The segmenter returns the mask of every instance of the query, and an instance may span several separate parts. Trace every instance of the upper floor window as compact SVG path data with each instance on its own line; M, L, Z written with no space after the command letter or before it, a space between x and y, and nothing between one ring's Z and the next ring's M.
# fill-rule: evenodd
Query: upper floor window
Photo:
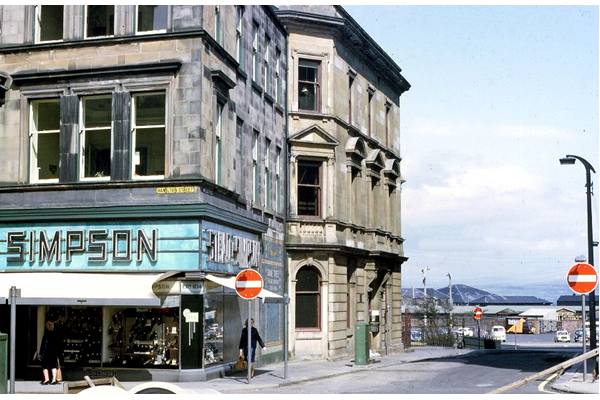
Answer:
M133 125L132 129L133 135L132 142L134 145L134 151L132 155L133 160L132 164L134 171L134 177L164 177L165 171L165 137L166 133L165 114L165 92L151 92L149 93L141 93L133 95L133 113L132 117Z
M86 37L90 38L95 37L111 36L114 35L115 23L114 5L90 5L86 7Z
M257 202L259 198L259 166L258 162L259 152L259 132L254 131L253 137L252 150L252 177L253 181L252 186L252 198L253 204Z
M244 6L235 6L236 16L236 59L239 65L242 70L244 69L243 46L243 22Z
M222 183L222 146L223 124L223 114L224 106L221 102L217 102L216 118L215 125L215 152L214 156L215 166L215 183L220 184Z
M282 199L281 171L282 167L281 160L281 149L278 147L276 150L275 176L275 205L277 213L282 211Z
M264 77L265 85L264 85L266 93L271 94L271 72L270 49L270 45L271 41L269 37L265 37L264 56Z
M299 61L298 76L298 87L299 109L301 110L314 111L319 111L320 101L320 62L312 60L300 59Z
M30 141L31 167L31 178L32 182L47 180L58 180L60 123L60 103L58 99L50 100L36 100L31 103Z
M297 187L298 215L302 216L319 217L321 216L321 163L319 162L301 160L298 162Z
M112 98L108 96L92 97L84 97L81 104L82 112L80 139L81 151L81 178L105 178L110 177L112 130Z
M265 181L264 185L265 191L264 189L265 198L264 203L266 208L272 208L271 199L271 142L269 139L265 139L265 159L264 163L265 167Z
M216 5L215 8L215 40L220 44L222 44L222 36L221 29L222 31L221 22L221 10L220 5Z
M282 78L281 73L281 52L279 48L276 48L275 57L275 99L278 104L281 104L282 100L282 90L281 83L282 85L281 78Z
M260 68L258 52L258 25L254 24L253 27L253 34L252 49L253 71L253 79L255 82L259 82L260 72Z
M147 32L166 31L168 22L168 5L137 5L137 32Z
M55 41L63 39L64 9L64 5L41 5L36 7L36 42Z

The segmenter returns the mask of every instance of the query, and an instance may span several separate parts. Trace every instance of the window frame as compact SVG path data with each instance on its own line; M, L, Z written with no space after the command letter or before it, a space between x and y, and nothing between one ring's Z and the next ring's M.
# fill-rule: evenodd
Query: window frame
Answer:
M141 31L139 25L139 19L140 7L145 5L135 5L135 35L144 35L162 33L166 33L168 29L169 25L170 17L170 10L169 5L159 5L159 7L162 6L166 7L166 19L167 17L166 23L166 27L161 29L154 29L145 31Z
M222 173L223 167L222 163L223 159L222 155L223 147L222 149L223 129L223 113L225 108L225 104L218 100L216 105L215 124L215 142L214 146L215 154L215 163L214 167L215 179L215 183L218 185L222 185Z
M34 39L35 43L45 43L60 42L64 41L64 32L65 14L64 5L46 4L48 5L35 5L35 29L35 35ZM43 24L42 17L42 7L62 7L62 17L61 22L62 28L61 37L60 39L42 40L41 36Z
M99 4L101 5L84 5L84 16L83 20L84 36L85 39L90 39L107 38L114 37L117 24L116 23L116 5ZM89 24L89 20L90 13L88 8L92 6L102 6L113 7L113 31L111 34L94 36L89 36L88 33ZM136 16L137 18L137 13Z
M304 57L299 59L298 64L297 94L298 96L298 110L305 112L315 113L319 113L321 109L321 84L322 78L321 74L322 68L322 60L313 59ZM301 88L302 85L307 85L314 86L314 94L315 98L314 103L314 108L302 108L301 106L302 102L300 101L302 89ZM316 75L315 73L316 80L314 81L301 80L300 77L301 76L300 71L301 68L312 68L301 63L312 63L317 65L315 69L316 69Z
M264 152L265 156L264 165L265 174L264 189L264 204L267 209L272 209L271 194L271 141L267 138L265 138L265 147Z
M305 265L296 270L295 281L295 314L296 316L294 329L298 332L317 332L322 330L321 316L322 314L322 308L321 304L322 300L322 276L318 268L312 265ZM298 275L304 270L310 270L310 272L314 273L317 279L317 290L298 290ZM306 315L308 312L314 312L316 315L317 326L298 327L298 315ZM307 310L305 309L299 310L300 302L298 301L300 297L307 297L309 296L316 296L316 310Z
M223 42L222 25L221 6L219 5L215 5L215 17L214 21L215 29L215 41L221 45L223 45L222 40Z
M259 82L260 78L260 71L259 54L258 50L259 45L258 41L259 27L257 23L253 23L253 30L252 53L252 61L253 65L252 80L257 83Z
M88 156L86 153L86 149L85 145L86 141L86 136L90 133L109 129L110 143L109 153L111 158L110 163L112 169L112 158L114 147L114 132L112 107L113 99L112 94L99 94L97 95L92 95L80 96L79 101L79 145L78 149L79 165L79 181L110 181L111 177L111 172L109 167L109 175L105 176L92 176L86 177L86 164ZM85 104L87 101L105 98L110 100L111 113L109 125L97 127L86 128L86 119Z
M269 36L265 36L264 53L264 57L263 61L264 67L264 89L266 93L270 95L272 90L271 73L271 65L270 54L271 40Z
M276 46L275 53L275 100L277 104L282 104L282 97L281 74L281 50Z
M159 180L165 178L166 170L167 148L167 95L166 90L150 90L152 91L131 92L131 100L130 113L131 125L130 130L131 146L129 158L131 167L130 170L130 175L132 180ZM144 130L157 129L162 127L163 131L164 148L163 163L165 174L161 175L136 175L135 169L136 167L135 161L136 153L137 135L139 130ZM147 125L138 125L137 121L136 104L139 97L156 95L163 94L165 112L163 124Z
M296 203L298 217L308 219L322 219L322 207L323 185L323 165L322 161L307 159L299 159L297 165L297 179L296 184L297 196ZM301 214L300 209L300 187L313 188L317 189L317 198L315 205L317 212L316 214ZM318 182L316 185L312 184L305 184L300 182L301 174L300 168L304 165L314 167L318 169Z
M243 40L243 18L245 10L243 6L239 5L235 5L236 13L236 60L238 63L241 70L244 70L244 63Z
M60 142L61 138L60 131L60 98L36 99L29 100L29 150L30 154L29 159L29 177L30 183L59 183L60 158ZM39 147L39 138L40 134L43 135L58 134L58 162L56 174L57 174L56 178L48 179L42 179L40 178L38 162L39 162L39 150L34 150ZM37 130L35 121L37 114L34 105L40 103L58 103L59 116L58 114L59 122L58 129L46 130Z
M259 147L259 132L255 131L253 132L252 155L252 200L253 204L257 203L260 197L259 182L259 165L258 161Z

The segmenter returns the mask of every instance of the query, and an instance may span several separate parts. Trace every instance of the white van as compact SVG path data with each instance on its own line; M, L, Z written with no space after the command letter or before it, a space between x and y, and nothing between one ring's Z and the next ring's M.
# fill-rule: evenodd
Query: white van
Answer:
M495 340L499 340L503 342L507 341L506 340L506 332L504 327L502 326L493 326L491 331L492 339Z

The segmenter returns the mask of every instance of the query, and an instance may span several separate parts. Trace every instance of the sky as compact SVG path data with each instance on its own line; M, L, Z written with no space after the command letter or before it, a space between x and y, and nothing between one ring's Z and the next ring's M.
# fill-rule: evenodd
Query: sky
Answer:
M576 257L587 254L586 176L584 164L561 165L558 160L568 154L583 157L600 173L599 150L599 43L598 4L580 6L407 6L342 6L400 67L411 88L401 96L401 170L405 182L402 187L402 235L405 239L404 251L409 260L401 266L403 288L422 287L425 276L427 288L441 288L453 284L464 284L502 295L534 295L553 302L562 294L572 294L566 282L566 276ZM598 241L598 196L593 194L594 241ZM598 173L592 174L593 185L598 189Z

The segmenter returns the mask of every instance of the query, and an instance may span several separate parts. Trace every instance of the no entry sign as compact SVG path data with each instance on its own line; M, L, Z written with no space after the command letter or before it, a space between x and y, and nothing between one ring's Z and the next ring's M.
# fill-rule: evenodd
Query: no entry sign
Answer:
M235 282L235 290L239 296L245 299L252 299L258 296L262 290L263 286L263 280L261 275L257 271L250 269L241 271L236 277Z
M571 267L567 275L567 282L569 286L575 293L582 294L587 294L594 290L598 282L598 276L593 266L586 263L579 263Z
M477 307L473 310L474 314L474 318L478 320L482 318L483 314L482 309L478 307Z

